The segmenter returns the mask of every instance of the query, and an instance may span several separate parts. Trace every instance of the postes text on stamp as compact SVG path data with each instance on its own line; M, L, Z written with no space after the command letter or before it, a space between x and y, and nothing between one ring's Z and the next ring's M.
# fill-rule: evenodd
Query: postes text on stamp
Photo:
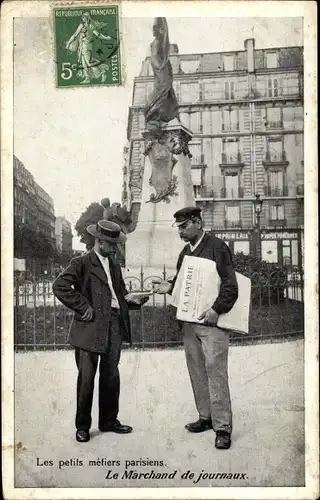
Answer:
M100 7L84 6L54 9L55 42L56 54L56 82L58 88L82 86L103 85L121 85L120 43L118 9L116 5L105 5Z

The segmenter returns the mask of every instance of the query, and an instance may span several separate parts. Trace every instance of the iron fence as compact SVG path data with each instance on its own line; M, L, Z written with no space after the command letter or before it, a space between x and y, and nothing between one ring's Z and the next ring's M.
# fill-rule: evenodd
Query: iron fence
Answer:
M252 291L249 330L249 335L231 334L231 343L248 343L256 341L269 341L291 337L302 336L304 331L303 272L286 272L278 273L272 272L262 277L259 273L251 273ZM34 282L16 279L14 286L14 344L17 351L61 349L68 349L68 335L73 313L58 301L52 291L52 280ZM138 311L131 311L130 316L133 347L161 347L177 346L182 344L182 332L179 324L175 318L175 309L170 304L170 296L164 295L152 294L148 303ZM157 276L146 276L142 267L139 276L129 276L125 278L128 291L152 291L152 282ZM165 279L169 278L164 267L161 277Z

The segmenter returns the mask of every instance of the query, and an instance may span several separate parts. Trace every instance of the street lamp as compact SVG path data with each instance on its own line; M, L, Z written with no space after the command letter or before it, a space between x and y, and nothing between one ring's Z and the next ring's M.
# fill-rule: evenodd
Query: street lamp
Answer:
M255 219L255 224L256 244L255 246L256 250L256 256L261 259L261 237L260 222L263 200L260 199L260 194L256 194L255 196L256 196L254 200L253 201L254 210L256 218Z

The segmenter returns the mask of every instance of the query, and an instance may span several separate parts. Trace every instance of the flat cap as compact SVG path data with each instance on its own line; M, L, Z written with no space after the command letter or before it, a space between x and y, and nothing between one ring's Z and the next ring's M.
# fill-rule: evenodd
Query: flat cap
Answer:
M196 217L198 218L202 217L200 216L202 210L200 207L196 207L192 206L194 207L186 207L181 209L177 211L174 215L175 220L174 225L179 226L189 220L191 220Z

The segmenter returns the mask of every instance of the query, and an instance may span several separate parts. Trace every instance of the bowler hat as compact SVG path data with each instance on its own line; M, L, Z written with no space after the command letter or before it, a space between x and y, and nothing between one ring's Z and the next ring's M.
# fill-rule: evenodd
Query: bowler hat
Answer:
M88 233L97 238L115 243L121 243L126 241L126 237L124 233L122 233L119 225L113 222L106 220L100 220L95 224L89 225L86 229Z
M201 215L201 208L199 207L186 207L179 210L174 214L174 218L176 219L173 225L179 226L183 224L189 220L193 220L195 218L201 218L200 213Z

